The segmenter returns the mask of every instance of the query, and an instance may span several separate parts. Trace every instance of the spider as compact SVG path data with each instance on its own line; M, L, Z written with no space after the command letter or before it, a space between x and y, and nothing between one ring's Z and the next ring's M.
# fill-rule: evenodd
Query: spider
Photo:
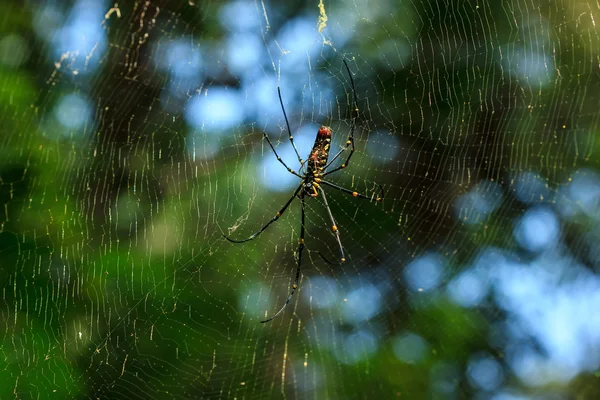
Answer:
M327 126L319 126L314 144L307 160L302 160L296 148L282 99L280 87L278 85L278 95L287 128L289 139L302 169L301 174L290 168L277 153L267 134L263 132L264 137L268 143L276 158L290 173L301 179L300 183L293 193L291 197L275 215L272 219L259 230L243 240L235 240L223 234L224 238L233 243L243 243L255 239L273 223L279 219L297 196L301 202L301 220L300 237L297 251L298 255L295 278L289 294L284 304L275 315L259 322L264 323L270 322L282 313L298 288L302 262L302 255L305 244L305 197L317 197L320 193L331 222L333 231L338 245L342 263L346 261L339 231L322 185L344 192L360 199L372 200L374 196L370 197L342 187L323 179L329 175L347 167L355 150L354 137L353 138L358 113L356 92L353 78L346 60L342 60L350 79L354 105L349 136L344 147L328 162L332 135L332 129ZM333 169L327 170L337 158L345 152L350 147L350 151L344 163ZM381 202L385 193L382 187L378 185L381 191L380 195L374 198L377 202ZM320 252L319 254L324 260L331 264Z

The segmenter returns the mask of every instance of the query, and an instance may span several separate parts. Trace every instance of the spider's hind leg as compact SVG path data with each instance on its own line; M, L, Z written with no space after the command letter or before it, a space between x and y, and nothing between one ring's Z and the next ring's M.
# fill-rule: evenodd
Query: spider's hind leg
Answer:
M266 323L271 321L281 314L287 306L295 293L299 286L299 282L301 270L302 255L305 246L304 242L305 234L305 200L303 196L301 198L300 196L302 209L301 216L301 230L298 248L298 259L296 273L293 285L292 284L291 290L284 304L277 313L263 321L259 321L262 323Z
M343 248L341 241L340 234L333 215L330 208L326 197L325 192L321 187L320 189L324 202L325 206L330 218L332 225L332 229L336 237L337 243L338 241L339 250L341 255L340 260L341 262L345 262L346 260Z
M273 218L258 231L254 233L246 239L238 240L232 239L223 233L224 238L233 243L243 243L254 239L264 231L274 222L278 220L283 214L292 202L296 197L302 188L302 183L295 191L291 197L285 204L276 214Z

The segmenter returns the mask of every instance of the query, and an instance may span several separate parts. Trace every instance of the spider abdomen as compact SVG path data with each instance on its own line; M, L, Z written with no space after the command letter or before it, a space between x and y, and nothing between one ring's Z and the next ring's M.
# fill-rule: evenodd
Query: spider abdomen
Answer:
M318 194L317 189L321 180L320 178L322 175L327 164L329 155L332 132L330 128L326 126L321 126L318 131L313 147L307 161L307 172L304 178L303 189L302 193L315 198Z
M308 160L308 167L307 176L317 176L321 174L328 161L332 132L331 128L325 126L321 126L318 131L315 141Z

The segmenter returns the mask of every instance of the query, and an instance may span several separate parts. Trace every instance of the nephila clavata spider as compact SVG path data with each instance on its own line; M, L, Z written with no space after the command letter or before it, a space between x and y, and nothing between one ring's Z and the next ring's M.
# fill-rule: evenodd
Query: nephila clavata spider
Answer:
M338 229L322 185L324 185L362 199L382 201L384 194L383 188L379 185L381 192L378 197L364 195L352 190L344 188L322 178L347 167L355 150L354 134L358 112L356 91L354 81L346 60L342 60L349 75L353 97L353 105L350 132L345 145L332 159L328 161L332 135L331 127L321 126L318 131L313 147L307 160L302 160L295 146L289 123L282 100L280 87L278 85L278 94L286 125L290 142L295 152L301 167L301 174L290 168L279 156L267 134L263 132L265 138L278 161L292 174L301 179L300 185L296 189L291 197L267 224L247 238L242 240L235 240L223 234L227 240L233 243L243 243L254 239L268 228L271 224L279 219L297 196L301 202L301 224L296 275L290 292L284 304L276 314L260 322L265 323L271 321L283 312L298 288L305 240L305 197L317 197L320 192L332 225L341 256L340 261L345 263L346 260ZM337 167L326 171L349 147L350 151L344 163ZM331 264L323 255L319 253L324 260Z

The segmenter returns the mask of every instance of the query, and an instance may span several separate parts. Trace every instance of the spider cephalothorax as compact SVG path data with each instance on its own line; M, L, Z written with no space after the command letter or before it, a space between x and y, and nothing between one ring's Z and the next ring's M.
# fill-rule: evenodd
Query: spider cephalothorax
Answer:
M291 173L302 180L290 198L271 220L258 231L243 240L235 240L223 235L227 240L234 243L243 243L254 239L281 217L294 199L298 197L301 202L301 221L300 238L298 248L298 259L295 278L286 301L279 311L271 317L260 322L264 323L271 321L283 311L291 299L298 287L305 236L305 196L316 197L321 193L326 210L329 216L339 249L341 263L346 261L339 231L322 185L324 185L362 199L381 201L383 197L383 189L380 185L381 192L380 196L366 196L355 191L350 190L324 180L323 178L332 173L347 167L355 150L354 141L354 132L358 113L356 92L352 75L345 60L344 64L350 79L354 102L350 131L344 147L329 161L329 156L331 147L332 131L329 126L320 126L314 144L307 160L303 161L298 152L294 143L281 95L281 91L278 86L278 95L286 123L288 136L300 164L300 173L288 167L277 153L267 134L263 132L264 136L278 161ZM333 169L327 170L339 156L350 148L350 151L344 163Z

